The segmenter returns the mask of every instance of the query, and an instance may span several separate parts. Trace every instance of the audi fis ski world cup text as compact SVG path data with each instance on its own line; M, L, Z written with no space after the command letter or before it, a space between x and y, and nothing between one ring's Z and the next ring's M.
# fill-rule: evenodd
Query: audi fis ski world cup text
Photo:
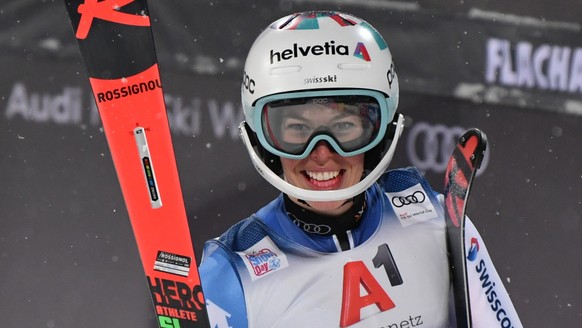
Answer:
M390 192L386 194L390 200L394 212L398 217L402 225L407 226L422 222L434 218L436 214L436 210L423 187L419 183L407 189L397 192Z

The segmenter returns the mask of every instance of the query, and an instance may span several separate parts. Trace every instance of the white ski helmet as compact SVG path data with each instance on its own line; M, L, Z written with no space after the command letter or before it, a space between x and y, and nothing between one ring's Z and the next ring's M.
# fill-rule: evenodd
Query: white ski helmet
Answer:
M246 121L240 124L241 135L255 168L269 182L284 193L303 200L320 201L348 199L361 193L374 183L386 169L392 158L394 150L403 127L403 116L396 113L399 94L398 80L389 47L378 31L365 21L349 14L329 11L309 11L289 15L274 22L259 35L252 46L246 60L241 89L242 103ZM346 157L365 153L366 176L357 184L346 189L319 191L302 189L289 184L282 177L279 157L304 158L321 139L327 141L335 151ZM326 127L315 129L299 146L280 140L282 132L273 131L280 123L276 118L281 116L283 106L286 110L299 104L316 102L332 102L335 108L357 108L358 115L367 122L366 135L356 140L343 141L341 136Z

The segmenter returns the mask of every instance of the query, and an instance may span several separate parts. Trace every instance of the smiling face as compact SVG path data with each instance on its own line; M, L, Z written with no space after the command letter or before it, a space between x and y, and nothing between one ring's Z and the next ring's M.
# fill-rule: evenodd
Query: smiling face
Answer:
M361 180L364 168L364 154L347 157L338 154L327 141L322 140L317 143L308 156L302 159L292 159L281 157L281 161L285 178L288 182L297 187L309 190L334 190L343 189L353 186ZM343 106L341 110L324 105L311 103L293 108L292 114L283 115L280 128L281 134L281 141L288 145L297 145L302 148L318 131L331 134L340 143L346 145L361 138L364 133L363 123L360 117ZM322 214L333 215L338 215L346 211L352 206L352 202L348 202L344 200L332 201L310 201L308 206L304 203L291 197L293 201L301 206Z
M293 185L303 189L314 190L334 190L347 188L356 184L361 180L364 169L364 154L348 157L343 157L331 150L329 145L324 141L320 141L310 154L304 159L296 160L285 158L281 158L284 175L286 180ZM295 198L291 197L293 201L301 206L318 213L330 215L338 215L343 213L349 209L353 203L344 200L334 201L309 201L307 205Z

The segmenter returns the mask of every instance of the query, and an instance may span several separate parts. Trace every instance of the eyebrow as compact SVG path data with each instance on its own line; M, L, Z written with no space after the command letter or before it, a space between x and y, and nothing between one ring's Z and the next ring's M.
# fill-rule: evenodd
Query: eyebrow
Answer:
M336 112L335 115L334 115L329 118L330 122L332 120L338 120L342 119L346 117L359 117L359 115L355 114L348 113L344 111L340 112ZM287 115L288 114L283 114L283 119L296 119L302 121L309 121L311 120L301 115L296 112L292 112Z

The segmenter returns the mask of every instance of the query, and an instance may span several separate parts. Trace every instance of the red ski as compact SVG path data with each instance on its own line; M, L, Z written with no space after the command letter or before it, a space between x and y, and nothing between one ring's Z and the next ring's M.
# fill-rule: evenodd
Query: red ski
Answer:
M445 175L445 211L447 231L447 239L451 271L457 328L468 328L472 327L471 311L469 297L469 288L467 278L465 236L465 216L467 204L474 177L483 159L487 144L486 134L477 129L471 129L460 138L449 160Z
M92 89L99 111L132 226L160 327L209 327L208 320L178 174L166 111L146 0L65 0L81 53L86 65Z

